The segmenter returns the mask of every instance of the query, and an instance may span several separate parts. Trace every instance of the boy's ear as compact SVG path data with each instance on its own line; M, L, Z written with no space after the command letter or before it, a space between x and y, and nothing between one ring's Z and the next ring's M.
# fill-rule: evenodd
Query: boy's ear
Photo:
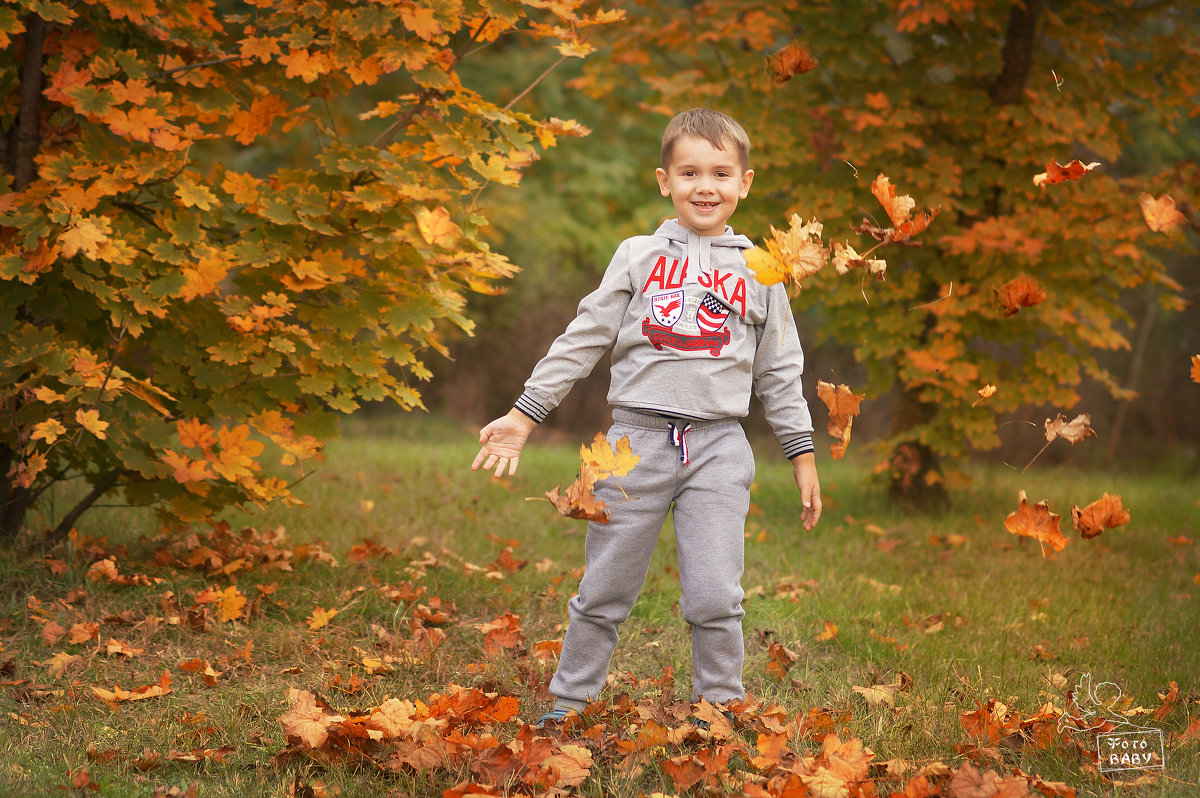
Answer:
M739 198L743 199L747 197L754 177L754 171L747 169L744 173L741 179L739 190Z
M668 183L668 175L664 168L660 167L656 169L656 176L662 196L666 197L670 196L670 191Z

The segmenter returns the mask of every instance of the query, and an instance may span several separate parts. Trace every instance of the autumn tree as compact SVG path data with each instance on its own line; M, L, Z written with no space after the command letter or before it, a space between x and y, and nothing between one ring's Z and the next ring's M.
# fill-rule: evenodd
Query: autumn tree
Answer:
M444 350L440 337L446 324L471 331L464 309L467 292L495 292L517 268L482 239L487 220L476 200L489 182L515 186L525 168L561 136L587 133L576 123L519 111L520 86L505 105L463 84L459 64L507 37L556 48L562 59L586 56L593 30L622 16L576 0L491 0L198 2L17 0L0 8L4 188L0 207L0 537L15 536L36 500L62 481L78 477L88 484L54 530L62 536L97 498L118 491L127 503L156 503L174 519L198 520L229 504L291 499L289 485L317 455L337 413L352 411L365 401L389 400L406 409L419 407L427 354Z
M1181 159L1152 165L1125 158L1139 131L1157 127L1183 140L1196 134L1197 89L1186 68L1200 48L1200 14L1191 3L1117 1L1060 4L1033 0L902 0L824 4L785 0L767 5L718 0L682 3L638 0L609 51L586 63L580 84L596 97L612 97L661 126L668 114L697 103L734 114L753 135L756 181L737 228L756 239L794 214L823 222L827 239L847 241L861 252L878 242L859 230L889 224L869 187L881 172L924 208L941 210L917 247L888 247L872 256L887 258L886 282L826 271L805 283L796 301L819 364L820 340L848 344L870 377L862 412L870 413L871 400L894 394L894 428L884 447L893 489L909 498L930 499L961 475L956 466L969 452L999 445L998 416L1045 403L1066 410L1077 404L1082 379L1097 380L1119 396L1122 388L1096 357L1100 351L1127 349L1131 321L1120 302L1133 286L1153 284L1166 308L1181 307L1180 289L1162 258L1170 250L1194 252L1194 236L1150 229L1139 207L1138 195L1169 196L1184 210L1196 206L1200 169ZM1077 159L1089 170L1064 175L1056 168ZM990 383L997 391L986 400L978 392Z

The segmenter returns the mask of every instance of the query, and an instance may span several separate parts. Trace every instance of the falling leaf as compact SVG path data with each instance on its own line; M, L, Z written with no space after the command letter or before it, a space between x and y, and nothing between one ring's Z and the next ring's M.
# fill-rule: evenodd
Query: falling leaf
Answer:
M1054 551L1062 551L1069 541L1062 533L1059 527L1060 515L1051 512L1045 499L1032 506L1027 503L1027 493L1022 489L1019 493L1018 510L1006 517L1004 524L1007 532L1036 539L1041 544L1049 545ZM1043 545L1043 556L1045 550Z
M1046 419L1045 424L1045 435L1047 442L1052 442L1056 437L1061 437L1073 445L1085 439L1097 435L1090 425L1090 414L1080 414L1068 422L1060 412L1054 420Z
M610 445L603 433L597 431L592 446L580 445L580 462L590 465L596 476L596 480L602 480L612 476L622 477L628 474L639 463L640 455L633 454L629 439L627 435L619 439L615 448Z
M793 214L788 231L780 231L771 225L771 236L765 240L766 250L756 247L745 251L746 264L760 283L770 285L790 280L798 285L805 279L818 273L829 262L829 251L821 239L823 225L815 219L805 223L798 214Z
M1041 187L1071 180L1078 180L1097 167L1102 166L1100 162L1083 163L1076 159L1063 166L1055 161L1051 161L1047 164L1046 171L1033 177L1033 185Z
M1129 512L1123 508L1121 496L1113 496L1105 492L1102 497L1081 509L1077 506L1072 506L1072 524L1075 530L1079 532L1084 539L1091 539L1097 537L1104 531L1128 523L1131 519Z
M1169 195L1165 194L1157 198L1147 193L1141 193L1138 198L1138 202L1145 220L1150 229L1155 232L1168 232L1187 222L1187 218L1176 206L1175 200Z
M1021 274L998 287L993 289L994 296L1005 317L1010 317L1016 314L1021 308L1034 306L1044 301L1047 297L1046 291L1042 288L1036 279L1025 274Z
M830 413L830 418L827 424L827 432L839 441L831 446L831 452L834 459L843 459L850 440L853 418L858 415L861 402L866 395L855 395L849 387L843 384L835 386L831 383L818 380L818 396L826 405Z
M793 76L811 71L819 66L819 62L812 53L807 43L793 40L782 48L767 56L767 66L773 82L777 85L782 85L788 82Z
M1190 377L1193 382L1200 383L1200 355L1193 355L1191 358L1191 364Z
M307 624L310 630L318 630L324 628L338 613L338 609L331 609L327 610L318 605L307 620Z
M594 469L589 465L583 464L576 480L569 485L564 493L559 494L561 489L557 486L543 495L555 506L559 513L567 517L588 520L600 523L608 523L610 515L603 501L598 499L592 491L596 480Z
M873 277L879 280L884 280L887 266L886 261L881 259L867 259L859 255L853 247L839 242L833 242L833 249L832 262L839 275L844 275L854 268L863 268Z
M871 184L872 193L882 205L892 224L890 228L882 228L865 218L861 226L851 227L856 233L872 235L883 246L891 245L920 246L919 242L912 242L912 238L927 229L940 212L940 207L913 215L912 211L917 203L910 195L897 195L895 188L885 174L880 173Z

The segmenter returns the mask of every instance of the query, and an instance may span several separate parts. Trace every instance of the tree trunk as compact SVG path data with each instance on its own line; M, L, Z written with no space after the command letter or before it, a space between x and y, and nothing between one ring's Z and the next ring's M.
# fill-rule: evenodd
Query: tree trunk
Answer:
M14 484L9 476L11 468L19 461L19 455L6 446L0 443L0 543L5 543L14 539L21 530L25 515L32 502L33 494L31 490Z
M948 501L948 493L941 477L939 456L929 447L915 439L896 444L889 459L889 499L909 511L926 512L945 506ZM899 434L927 421L932 414L932 408L919 400L913 391L906 390L897 395L894 429Z
M1037 25L1042 7L1042 0L1016 0L1012 4L1002 55L1003 65L1001 73L990 88L991 99L995 105L1019 104L1023 101L1026 84L1031 71L1036 44Z
M42 90L42 72L46 25L45 21L36 14L30 14L25 18L26 33L24 39L25 49L21 74L21 99L17 122L11 133L13 140L7 149L12 159L13 188L17 191L24 190L36 177L36 166L35 159L40 141L40 110Z

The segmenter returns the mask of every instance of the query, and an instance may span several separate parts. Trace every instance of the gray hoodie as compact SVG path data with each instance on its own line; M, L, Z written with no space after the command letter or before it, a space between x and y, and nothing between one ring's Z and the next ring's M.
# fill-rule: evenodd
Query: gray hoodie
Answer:
M802 390L803 353L784 285L763 286L746 267L743 251L754 245L727 226L724 234L705 238L669 219L652 235L629 238L619 246L598 288L580 302L577 315L535 367L514 407L540 423L562 400L577 380L587 376L606 349L612 345L611 383L607 401L614 406L688 419L742 418L748 414L751 388L762 399L769 424L789 458L813 450L811 417Z

